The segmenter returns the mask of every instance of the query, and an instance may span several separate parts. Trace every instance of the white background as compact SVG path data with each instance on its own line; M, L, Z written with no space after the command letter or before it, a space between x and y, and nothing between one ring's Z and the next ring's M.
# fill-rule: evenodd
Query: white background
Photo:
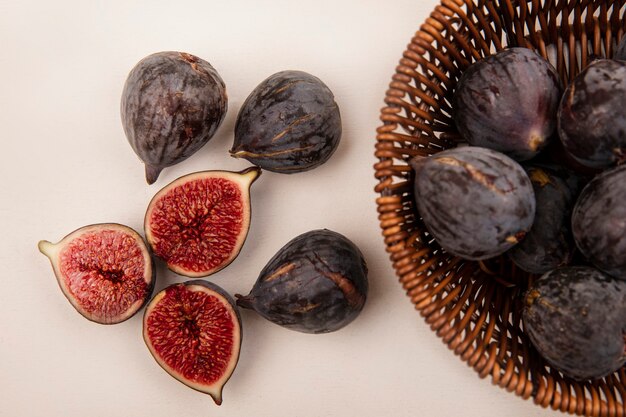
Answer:
M373 171L375 130L386 87L406 44L436 4L435 0L197 1L0 1L0 188L0 281L0 416L188 416L314 416L523 416L556 415L484 381L448 349L424 323L397 282L385 252L376 214ZM204 169L244 169L249 163L228 157L236 115L243 101L257 84L271 74L284 69L303 69L321 78L334 92L342 113L344 133L339 148L327 164L307 173L284 175L265 172L252 188L253 215L249 236L238 259L209 279L232 293L248 293L264 264L284 243L304 231L325 227L345 234L361 248L369 264L370 292L364 311L354 323L336 333L310 336L281 328L243 310L244 341L238 367L224 390L224 404L217 408L209 397L190 389L167 375L154 361L141 339L141 313L122 324L106 327L89 322L76 313L59 290L47 259L36 250L39 239L57 240L80 226L101 222L120 222L141 231L145 208L154 192L181 175ZM212 62L227 84L230 110L216 136L190 159L163 171L156 185L146 185L142 165L124 138L119 115L120 94L127 72L144 56L163 49L189 52ZM185 281L159 264L157 291L170 283Z

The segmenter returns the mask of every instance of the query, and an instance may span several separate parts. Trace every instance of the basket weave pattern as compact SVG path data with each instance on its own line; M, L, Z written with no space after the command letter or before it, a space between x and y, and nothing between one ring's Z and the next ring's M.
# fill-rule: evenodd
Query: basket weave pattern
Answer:
M459 136L452 119L451 97L460 74L472 63L508 46L523 46L535 50L554 65L565 85L594 58L611 57L617 42L625 32L624 0L563 1L557 0L442 0L413 37L402 56L390 83L380 117L383 123L377 130L375 175L378 181L376 188L379 219L387 251L400 282L416 308L439 337L483 378L489 375L494 383L526 399L532 397L537 404L573 414L593 416L626 416L626 368L599 380L579 382L567 378L547 365L530 344L521 323L522 295L531 281L536 278L517 269L504 257L481 263L465 261L443 251L427 232L415 208L409 159L415 156L427 156L454 146Z

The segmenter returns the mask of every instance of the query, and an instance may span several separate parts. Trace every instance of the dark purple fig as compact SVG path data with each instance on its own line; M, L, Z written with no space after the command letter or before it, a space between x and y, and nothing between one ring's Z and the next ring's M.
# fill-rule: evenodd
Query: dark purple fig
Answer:
M179 274L191 277L202 277L215 273L230 264L238 255L247 237L251 218L250 187L262 172L258 167L252 167L240 172L222 171L202 171L183 176L164 187L150 201L144 220L146 238L155 255L166 262L168 268Z
M573 171L583 180L587 182L594 176L602 171L602 169L589 167L582 164L566 151L563 143L559 140L555 140L550 142L544 151L533 160L534 161L542 159L546 162L560 166Z
M618 370L626 363L625 337L626 333L626 282L617 280L591 267L564 267L552 271L544 275L531 286L525 296L525 305L522 313L524 330L539 353L553 367L569 377L578 380L583 380L600 378Z
M598 268L619 279L626 280L626 164L601 173L585 186L578 199L572 213L572 229L576 244L583 255Z
M236 121L234 143L230 152L233 157L243 158L266 170L282 173L293 173L307 171L325 163L335 151L340 140L342 129L339 108L330 89L317 77L301 71L282 71L271 76L258 85L243 104Z
M616 49L614 54L613 59L618 60L626 60L626 36L623 36Z
M150 297L155 283L155 271L150 253L141 236L131 228L119 224L108 223L90 225L77 229L55 244L44 240L39 242L39 250L49 258L59 285L63 293L77 311L87 319L102 324L115 324L128 319L140 310Z
M231 376L238 362L242 337L240 316L232 298L222 289L216 285L202 280L194 280L179 284L171 285L160 292L152 299L145 310L143 324L143 338L149 350L159 365L172 376L186 385L196 390L210 395L218 406L222 403L222 388Z
M520 241L531 228L535 211L535 200L532 185L526 173L518 163L505 155L487 148L465 146L440 152L429 157L414 158L410 163L415 171L414 192L418 209L426 227L439 244L447 251L462 258L473 260L487 259L501 254Z
M605 168L626 160L626 117L624 113L626 106L626 61L597 60L585 68L566 89L559 107L558 118L559 135L566 151L580 163L591 168Z
M535 219L531 228L522 241L509 251L509 257L520 268L531 273L542 274L558 267L568 265L573 257L576 247L571 232L571 211L576 199L580 185L580 180L571 172L553 167L533 165L526 169L533 186L536 203Z
M454 96L455 123L463 138L472 145L494 149L520 161L532 158L543 148L556 130L556 116L562 89L558 74L552 65L538 54L526 48L511 48L499 52L473 64L463 73L457 84Z
M250 293L246 296L236 295L239 307L252 309L265 318L272 322L290 329L307 333L325 333L335 331L347 325L357 317L365 303L368 289L367 266L358 247L341 234L326 229L311 231L300 235L289 242L279 250L263 269Z
M147 182L151 184L155 182L162 169L180 162L192 155L211 139L224 118L227 110L227 97L224 83L215 69L207 62L191 54L179 52L160 52L148 56L140 61L130 72L124 86L121 102L121 115L123 127L127 138L134 151L145 164Z

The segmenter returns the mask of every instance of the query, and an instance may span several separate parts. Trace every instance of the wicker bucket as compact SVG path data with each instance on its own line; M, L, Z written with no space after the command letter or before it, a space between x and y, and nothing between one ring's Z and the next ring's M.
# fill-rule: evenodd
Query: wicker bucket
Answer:
M386 248L399 280L413 304L431 327L453 352L474 368L481 378L490 376L494 383L526 399L532 396L536 404L570 413L591 416L626 416L626 368L600 380L579 382L567 378L547 365L533 348L523 330L521 319L521 296L534 277L519 270L504 257L481 263L465 261L444 252L428 234L415 208L408 160L417 155L426 156L454 146L458 135L452 119L451 97L458 77L471 63L508 46L524 46L537 51L554 65L566 85L593 58L611 56L626 27L623 17L625 0L566 1L562 0L442 0L412 39L399 62L385 97L386 106L381 110L382 125L378 128L375 155L378 159L375 167L378 214Z

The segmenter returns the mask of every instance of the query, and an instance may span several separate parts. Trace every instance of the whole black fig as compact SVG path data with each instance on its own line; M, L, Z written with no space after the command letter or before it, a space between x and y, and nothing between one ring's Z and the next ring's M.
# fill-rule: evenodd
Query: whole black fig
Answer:
M571 378L579 380L593 379L605 376L621 368L626 361L625 341L626 327L626 282L617 280L591 267L564 267L552 271L544 275L531 286L525 296L525 306L522 313L524 329L537 350L548 363Z
M473 260L487 259L501 254L520 241L531 228L535 211L535 199L531 182L522 167L516 162L505 155L487 148L466 146L443 151L426 158L421 157L411 160L411 165L415 171L414 192L418 210L426 227L435 239L446 251L463 258Z
M454 96L455 123L463 138L472 145L490 148L502 152L515 159L521 161L534 157L546 144L556 129L556 116L562 90L558 73L551 64L535 52L525 48L511 48L499 52L473 64L463 73L457 84Z
M566 151L580 163L591 168L605 168L626 160L626 117L623 112L626 107L626 61L604 60L597 60L585 68L566 89L559 107L558 118L558 126L559 136Z
M209 141L223 120L227 110L227 98L224 82L214 68L207 62L191 54L179 52L159 52L142 59L130 72L124 86L121 102L121 115L123 127L127 138L134 151L145 164L146 178L149 184L155 182L162 169L180 162L193 154Z
M601 173L586 185L578 198L572 214L572 229L576 244L583 255L598 268L619 279L626 280L626 164Z
M258 85L243 104L236 121L234 143L230 152L233 157L243 158L266 170L283 173L294 173L310 170L326 162L335 151L340 140L342 129L339 109L332 92L319 78L301 71L282 71L271 76Z
M363 308L368 290L367 267L359 248L341 234L326 229L310 231L296 237L279 250L263 269L250 293L246 296L236 295L238 306L255 310L260 315L272 322L290 329L308 333L325 333L335 331L347 325L355 319Z
M551 166L532 165L526 169L533 186L536 202L536 208L534 221L530 230L519 244L515 245L508 253L512 261L520 268L531 273L542 274L558 267L569 264L574 254L576 246L571 231L571 212L577 196L581 180L570 171Z
M626 60L626 36L623 36L618 44L614 54L613 59L620 60Z

